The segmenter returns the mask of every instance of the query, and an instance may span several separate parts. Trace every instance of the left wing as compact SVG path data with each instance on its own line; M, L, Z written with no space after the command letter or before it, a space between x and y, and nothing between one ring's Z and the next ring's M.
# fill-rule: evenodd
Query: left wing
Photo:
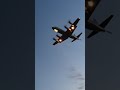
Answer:
M99 32L100 31L92 31L92 33L86 38L89 38L93 36Z
M82 32L80 34L76 36L77 35L71 35L70 38L73 39L79 38L81 36Z

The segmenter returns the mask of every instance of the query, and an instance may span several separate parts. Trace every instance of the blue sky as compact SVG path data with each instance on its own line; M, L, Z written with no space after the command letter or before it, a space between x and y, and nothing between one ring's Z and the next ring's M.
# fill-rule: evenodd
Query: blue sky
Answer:
M81 73L83 78L85 77L85 27L85 20L84 13L85 9L84 8L84 0L36 0L35 3L35 86L36 90L78 90L78 89L81 85L79 84L83 83L84 86L84 80L80 80L78 79ZM80 42L79 40L72 43L70 42L73 40L69 39L67 40L62 43L55 46L52 45L54 41L52 39L56 34L52 29L51 27L53 26L57 26L60 28L65 30L64 27L64 25L71 26L68 24L68 20L72 20L70 21L73 22L79 17L80 19L80 23L79 21L78 26L75 31L74 34L78 35L79 33L83 32L83 33L80 38L81 38ZM76 77L71 77L71 76L75 76ZM85 88L81 89L84 90L84 89Z

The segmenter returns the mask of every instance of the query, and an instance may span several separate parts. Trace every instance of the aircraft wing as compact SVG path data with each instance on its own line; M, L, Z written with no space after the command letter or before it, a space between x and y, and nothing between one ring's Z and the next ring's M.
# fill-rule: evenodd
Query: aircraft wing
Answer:
M76 28L78 23L80 19L78 17L73 24L72 22L69 28L68 27L66 32L68 33L71 32L71 35L73 33Z
M76 20L72 25L77 26L78 23L80 19L78 17Z
M86 38L89 38L93 36L99 32L97 31L92 31L92 33Z
M85 16L86 20L89 20L90 17L99 3L101 0L85 0Z
M56 39L54 38L52 39L56 41L52 44L55 45L59 43L63 43L62 42L67 39L64 35L60 36L57 35L58 38Z

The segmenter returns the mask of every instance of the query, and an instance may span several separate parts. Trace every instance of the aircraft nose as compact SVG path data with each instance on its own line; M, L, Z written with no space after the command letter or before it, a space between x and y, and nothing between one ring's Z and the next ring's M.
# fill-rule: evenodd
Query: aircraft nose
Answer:
M53 30L56 28L52 27Z

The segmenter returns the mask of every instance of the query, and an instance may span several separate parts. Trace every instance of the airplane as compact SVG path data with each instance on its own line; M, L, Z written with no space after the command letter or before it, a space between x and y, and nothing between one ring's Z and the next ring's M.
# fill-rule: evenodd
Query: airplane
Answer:
M61 36L57 35L56 34L57 38L58 39L53 38L54 41L56 41L52 44L55 45L59 43L63 43L62 42L69 38L73 39L72 42L76 41L74 40L79 40L80 35L81 37L82 31L79 35L75 36L77 35L72 35L75 30L77 27L77 25L80 19L78 18L77 18L74 23L70 23L72 22L70 21L67 22L71 25L70 26L69 28L66 26L63 27L68 30L65 31L57 27L52 27L53 31L57 32L58 33L63 34Z
M110 21L113 17L113 15L111 15L105 20L101 23L99 25L96 19L90 20L90 18L95 9L100 2L102 0L85 0L85 28L89 30L93 30L92 31L88 37L86 38L89 38L95 35L100 32L106 32L110 34L112 34L112 32L105 30L105 28Z

